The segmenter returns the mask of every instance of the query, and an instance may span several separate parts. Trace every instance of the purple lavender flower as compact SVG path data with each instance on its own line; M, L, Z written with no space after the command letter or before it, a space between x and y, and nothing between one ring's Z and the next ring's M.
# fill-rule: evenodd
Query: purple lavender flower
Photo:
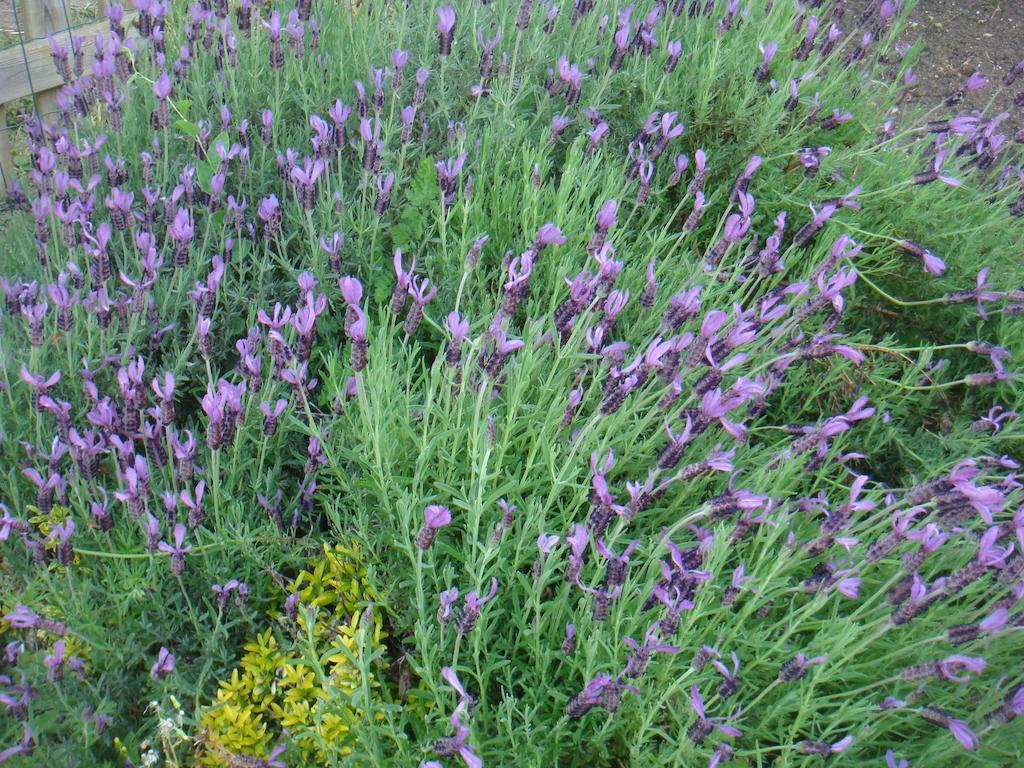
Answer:
M618 203L615 199L610 199L603 203L597 214L595 228L588 245L588 252L593 255L599 252L605 244L606 237L611 228L615 226Z
M391 192L395 178L395 173L389 173L385 175L380 175L376 178L377 196L374 207L374 210L377 215L384 215L390 206Z
M616 712L620 704L623 690L639 694L639 690L634 686L620 682L620 677L616 677L603 673L599 673L589 680L580 693L571 699L568 703L566 712L569 717L575 719L582 717L589 711L595 707L602 707L611 713Z
M202 504L202 500L205 488L205 481L201 480L195 487L194 492L188 488L182 489L180 493L180 499L183 505L189 510L188 521L189 527L194 529L201 524L205 516L205 512Z
M459 704L464 705L471 710L475 704L475 700L466 690L459 679L457 674L453 668L445 666L441 670L441 675L445 680L455 691L459 698Z
M469 707L463 700L456 708L449 721L456 731L455 736L437 739L433 743L433 748L440 756L448 756L459 755L469 768L483 768L483 762L466 742L471 733L470 729L463 724L461 718Z
M44 339L44 335L43 322L48 306L47 302L44 301L36 303L27 303L23 302L21 305L21 312L27 318L29 326L29 334L30 346L37 348L42 346Z
M456 13L453 6L446 6L436 9L438 20L437 28L439 33L439 52L441 56L448 56L451 52L453 37L453 31L456 21Z
M537 539L537 544L539 552L543 555L550 554L550 553L560 540L560 536L541 533Z
M186 533L185 525L181 523L177 523L173 530L174 542L173 546L163 541L158 543L159 550L169 554L171 558L171 571L175 576L180 577L184 570L185 562L185 556L191 549L191 545L183 545Z
M476 590L472 591L464 596L465 603L455 620L457 634L463 635L468 634L474 627L479 617L482 606L494 598L497 592L498 586L498 579L492 576L490 589L487 594L480 596Z
M348 333L352 343L350 362L354 370L359 371L364 369L368 361L368 346L366 337L367 329L367 318L360 306L350 305L355 319L348 328Z
M493 380L497 381L500 377L501 372L506 360L511 353L524 346L524 341L517 339L509 339L503 327L499 324L492 324L490 334L493 340L493 348L490 355L483 361L483 372ZM501 317L496 317L497 321Z
M404 271L402 260L402 252L400 248L396 248L394 255L393 262L396 275L396 283L393 289L390 307L393 315L397 316L404 308L410 285L415 267L416 259L414 254L408 271Z
M944 295L944 302L951 304L957 304L976 301L979 315L982 320L988 320L988 315L984 306L984 302L1000 299L1000 294L991 290L986 278L991 268L985 267L978 272L975 288L970 290L956 291Z
M286 28L282 24L280 11L276 10L271 13L269 20L261 20L261 25L268 29L270 42L270 54L269 61L271 69L278 70L284 66L284 55L281 43L281 31L288 31L290 39L294 41L294 32L298 30L290 21Z
M964 89L968 92L979 90L985 87L989 83L988 79L981 75L981 73L976 71L964 82Z
M551 123L551 127L549 135L549 140L551 143L555 143L559 136L572 121L572 119L566 116L560 115L553 115Z
M742 564L734 569L730 581L730 585L723 594L721 603L726 606L731 605L739 594L745 582L750 581L753 577L745 576L745 568ZM762 516L748 517L751 513L747 512L738 524L737 528L743 527L745 529L750 527L751 523L756 522L764 522L767 520Z
M566 655L571 655L575 649L576 639L576 626L572 623L567 623L565 629L565 638L561 647L562 653Z
M606 583L609 588L623 585L626 580L630 556L639 544L639 540L631 540L620 555L616 555L607 547L602 539L598 538L595 543L596 550L607 560L605 578Z
M682 41L677 39L668 42L666 46L667 59L663 71L666 74L671 74L676 68L682 52Z
M187 208L179 208L176 213L171 224L168 228L168 236L174 241L174 253L173 262L175 267L180 268L187 264L189 257L189 246L195 233L195 229L190 212Z
M408 289L408 293L412 300L411 305L404 324L404 329L407 336L412 337L416 332L422 320L424 307L437 293L437 286L431 286L429 279L425 278L418 284L412 280ZM396 271L398 268L396 263Z
M779 674L779 680L783 682L790 682L800 679L806 675L808 666L826 662L828 657L827 654L809 658L802 653L798 653L794 658L787 661L781 666Z
M439 188L442 196L442 210L446 215L455 199L457 188L458 177L462 170L468 155L462 152L454 158L450 158L435 163L435 168L437 172Z
M70 541L75 529L74 520L68 519L60 523L52 526L51 530L46 539L48 543L53 542L57 542L57 558L58 564L65 566L69 566L73 563L74 557L74 552Z
M564 244L567 240L558 227L551 222L547 222L539 228L533 241L532 248L536 254L540 254L547 246L560 244Z
M438 619L441 624L446 624L450 621L452 616L454 603L458 600L460 594L458 588L453 588L442 591L439 596L440 606L438 613Z
M47 668L48 679L57 682L63 679L65 666L77 674L80 679L84 679L85 669L84 661L80 658L75 656L65 656L65 643L64 639L58 639L54 644L52 653L44 658L44 664Z
M413 106L417 108L422 105L425 97L425 85L431 73L430 70L424 67L419 67L416 73L416 85L413 97Z
M661 643L657 640L659 625L656 621L654 624L650 625L646 633L643 644L639 643L629 636L623 636L622 641L633 650L633 654L629 655L623 675L630 678L637 678L643 675L648 665L651 655L656 652L675 654L680 650L677 646Z
M528 28L532 9L533 0L521 0L519 9L517 15L516 27L520 30L524 30Z
M424 522L416 536L414 541L417 547L422 550L428 549L433 542L437 532L440 528L450 524L452 517L449 508L441 505L428 505L424 511Z
M16 604L15 609L7 613L2 617L13 627L19 629L40 629L61 636L65 635L68 629L66 624L40 615L31 609L21 604Z
M19 376L24 382L32 387L31 402L34 410L41 411L41 398L46 395L49 389L57 384L61 378L61 373L58 369L48 377L38 373L31 373L23 363L19 370Z
M588 138L588 144L585 150L585 155L589 157L597 148L602 139L610 133L610 126L605 122L601 120L591 131L586 134Z
M799 748L805 754L815 754L825 756L844 751L853 741L853 737L849 735L831 744L813 740L805 740L800 743Z
M326 167L323 158L305 157L301 166L297 165L291 169L289 177L295 187L301 203L305 210L310 211L316 207L316 190L318 181Z
M586 586L577 576L575 583L581 590L594 596L592 608L592 616L595 622L603 622L607 620L610 613L611 601L620 595L623 589L621 584L605 588L594 588Z
M168 99L172 90L172 84L169 76L166 71L162 71L154 82L153 91L157 98L157 107L152 116L152 127L158 130L166 127L170 121Z
M762 60L755 72L754 77L757 82L763 82L768 79L770 72L770 66L779 46L775 43L759 43L758 48L762 55Z
M574 582L578 580L584 560L585 551L590 540L590 535L585 525L577 524L573 526L572 533L565 538L570 547L570 553L568 563L565 572L566 581Z
M0 503L0 512L2 512L2 516L0 516L0 541L7 541L12 531L23 535L32 532L32 526L27 522L16 517L11 516L6 506Z
M170 372L165 372L164 376L163 385L161 385L159 379L155 378L150 382L153 389L160 401L160 422L165 425L173 424L175 418L174 411L174 397L176 381L174 375Z
M978 737L968 726L965 721L954 718L948 713L938 708L929 706L923 708L918 711L920 717L930 723L948 728L950 732L958 742L967 749L973 751L981 745Z
M742 735L739 729L725 722L739 717L739 711L728 717L708 718L704 706L704 702L696 685L691 685L691 706L697 716L697 720L689 728L687 735L694 744L701 745L706 737L714 728L729 736L738 737Z
M175 659L173 655L167 648L162 646L159 651L157 659L150 670L150 676L155 680L159 680L165 677L175 669Z
M21 754L31 755L33 751L33 733L30 727L27 723L22 723L22 737L18 744L4 749L0 752L0 763ZM17 702L17 707L20 711L21 708L27 709L27 701L30 694L26 685L26 692L23 699ZM7 705L10 711L12 709L11 705Z
M445 361L449 367L456 368L460 366L462 357L461 347L469 335L469 321L453 310L446 318L444 326L451 336L446 348Z
M614 49L609 64L611 70L617 70L621 67L630 44L632 27L627 15L625 19L620 19L620 24L613 36Z
M900 247L908 254L920 257L922 259L924 271L936 276L942 275L946 268L945 262L926 248L915 241L908 240L904 240L899 242Z
M398 92L401 87L403 80L403 73L409 57L409 51L401 49L396 49L391 52L390 58L393 66L392 79L392 88L393 92Z
M732 651L731 656L733 666L731 669L719 660L715 659L711 661L712 666L724 677L717 690L718 695L724 699L730 697L736 692L738 685L738 675L740 667L740 662L736 653Z

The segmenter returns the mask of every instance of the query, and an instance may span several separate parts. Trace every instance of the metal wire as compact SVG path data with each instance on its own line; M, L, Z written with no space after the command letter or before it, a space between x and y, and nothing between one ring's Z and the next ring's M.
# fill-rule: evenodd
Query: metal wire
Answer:
M26 48L26 33L23 27L17 0L10 0L15 32L17 40L9 45L2 47L0 51L5 50L15 45L19 45L25 75L29 88L33 112L40 117L46 116L41 112L36 89L33 83ZM61 7L66 27L56 33L62 35L66 33L68 39L69 51L74 51L74 29L91 24L95 19L84 21L77 25L72 25L67 0L61 0ZM4 188L8 188L11 180L7 178L5 170L0 165L0 194ZM0 133L11 134L20 127L22 123L11 125L0 125ZM0 203L0 211L6 210L11 206ZM37 0L27 0L32 3Z
M38 114L38 106L35 89L32 82L31 74L26 51L24 35L19 17L17 4L15 0L11 0L14 21L19 40L26 77L28 81L32 99L34 111Z

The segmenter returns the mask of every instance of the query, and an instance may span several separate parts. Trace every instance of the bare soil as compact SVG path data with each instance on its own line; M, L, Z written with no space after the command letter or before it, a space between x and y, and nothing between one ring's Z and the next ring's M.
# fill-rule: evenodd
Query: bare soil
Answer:
M1024 127L1024 109L1013 107L1014 95L1024 90L1024 76L1011 88L1004 87L1001 82L1005 74L1024 57L1024 0L918 0L904 36L907 42L923 41L924 49L915 67L919 80L910 102L914 108L938 106L974 72L980 71L991 83L981 91L968 96L956 109L980 109L992 115L1002 111L1012 112L1007 124L1012 130ZM850 0L846 17L854 21L869 4L871 0Z

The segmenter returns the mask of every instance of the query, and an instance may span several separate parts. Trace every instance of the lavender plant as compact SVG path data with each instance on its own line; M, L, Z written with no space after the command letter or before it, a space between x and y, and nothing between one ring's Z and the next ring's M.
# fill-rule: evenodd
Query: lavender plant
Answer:
M31 167L0 253L3 271L0 537L4 559L3 759L33 764L383 765L580 764L943 764L954 749L981 766L1021 759L1024 536L1018 466L1019 250L1024 179L1001 116L966 110L984 78L971 77L936 111L896 125L887 118L913 85L912 51L897 45L904 6L887 0L855 19L843 3L609 2L296 3L136 0L133 14L115 2L88 73L55 40L54 63L66 79L56 117L26 119ZM341 541L357 586L290 587L324 543ZM238 658L260 685L238 682Z

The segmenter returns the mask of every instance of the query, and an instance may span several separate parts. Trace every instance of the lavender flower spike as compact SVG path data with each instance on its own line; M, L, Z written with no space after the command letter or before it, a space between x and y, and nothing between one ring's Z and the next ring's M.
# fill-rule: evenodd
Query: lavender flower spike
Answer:
M460 704L465 704L468 708L472 709L475 699L467 692L459 679L455 670L450 667L442 667L441 674L445 680L456 692L459 698Z
M456 22L456 12L453 6L446 6L436 10L438 21L437 27L439 34L439 52L441 56L446 56L450 54L452 45L453 35L452 33Z
M465 702L460 702L450 719L450 723L456 730L455 736L434 740L433 749L441 756L459 755L466 764L467 768L483 768L483 762L466 742L470 734L470 729L462 723L461 718L468 707Z
M758 48L762 55L762 61L757 68L754 75L756 82L763 82L768 79L770 72L770 66L779 47L777 43L769 43L767 44L759 43Z
M352 344L350 355L350 362L354 370L359 371L364 369L368 361L368 346L366 338L367 326L367 316L359 306L350 305L354 315L354 319L348 331Z
M703 700L695 683L691 688L691 706L697 716L696 722L689 728L687 735L694 744L701 744L714 728L729 736L738 737L742 735L740 730L724 721L737 718L740 713L739 711L728 717L709 718L706 714Z
M184 523L177 523L174 527L174 546L162 541L158 545L159 550L171 555L171 570L174 575L180 577L184 570L185 556L191 549L190 545L183 546L186 530Z
M445 329L451 334L451 339L446 347L445 362L450 367L459 367L462 357L461 346L468 337L470 327L469 320L461 316L456 311L452 311L447 317L444 324Z
M396 274L396 283L392 291L391 308L392 315L398 315L404 308L416 261L415 254L413 257L408 271L403 270L403 256L400 248L396 248L393 259L394 267Z
M437 288L430 285L429 279L425 278L417 285L414 281L409 287L408 292L413 301L405 321L404 328L407 336L412 337L416 332L422 319L424 306L437 294Z
M639 540L631 540L620 556L614 554L605 544L600 537L595 543L596 550L607 560L605 579L606 583L609 588L620 586L625 583L627 575L630 556L639 544Z
M479 617L482 606L494 598L498 588L498 581L496 577L492 577L490 589L486 595L480 596L474 589L464 597L465 603L456 620L456 630L461 635L468 634L474 627Z
M622 683L619 678L603 673L599 673L586 683L582 691L570 700L567 706L567 715L571 718L579 718L595 707L599 706L604 708L609 712L614 713L619 706L623 689L639 694L638 689L634 686Z
M451 522L451 513L447 507L439 505L428 505L424 511L424 522L415 538L415 545L422 550L428 549L433 542L438 529L447 525Z
M451 620L452 614L452 607L457 600L460 594L458 588L453 587L440 593L439 598L440 606L438 612L438 619L441 624L446 624Z
M150 676L155 680L160 680L174 670L175 666L175 659L172 653L165 647L161 647L159 651L157 660L150 669Z
M825 756L835 753L839 753L845 750L853 741L853 737L848 735L842 739L831 744L823 742L811 740L806 740L800 743L799 748L805 754L815 754Z
M535 237L532 247L535 252L539 254L546 246L566 243L567 239L558 227L551 222L547 222L539 228Z
M794 658L784 663L781 668L779 674L779 680L783 682L789 682L797 680L805 676L807 671L807 667L811 665L824 663L828 659L827 654L809 658L802 653L798 653Z
M677 646L661 643L656 640L659 624L656 622L649 627L642 645L627 635L622 638L624 643L635 651L628 658L623 674L630 678L638 678L646 671L651 655L656 652L675 654L680 650Z

